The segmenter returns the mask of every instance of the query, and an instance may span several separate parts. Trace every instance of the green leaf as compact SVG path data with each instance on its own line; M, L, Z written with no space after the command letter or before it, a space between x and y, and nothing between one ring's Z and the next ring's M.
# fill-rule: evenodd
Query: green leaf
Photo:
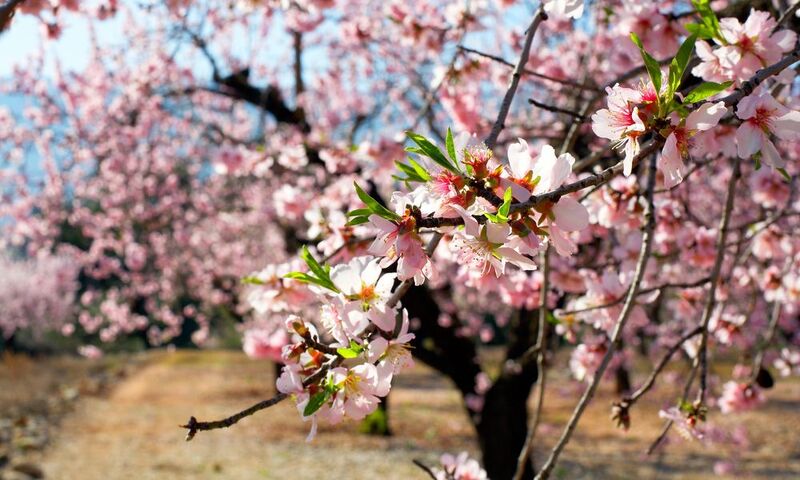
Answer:
M264 281L259 278L258 277L253 275L249 275L249 276L244 277L241 279L241 283L245 284L256 285L264 285Z
M513 196L511 187L508 187L504 193L504 200L503 204L499 207L498 212L498 216L499 216L506 220L508 219L508 215L510 211L511 204Z
M291 272L285 275L284 278L290 278L305 283L315 284L336 292L339 291L330 278L330 267L320 265L310 252L306 245L304 246L300 255L310 269L311 273L297 272Z
M697 38L705 40L710 40L714 38L716 33L712 28L705 24L690 23L683 26L691 35L695 35Z
M337 287L333 283L302 272L291 272L283 276L283 278L293 279L302 283L314 284L326 288L335 292L339 291Z
M639 49L649 75L657 94L661 92L662 78L659 62L653 58L650 54L646 52L641 41L635 33L631 33L630 37L633 42Z
M367 223L369 222L369 218L364 216L356 216L352 218L345 224L348 226L355 226Z
M671 61L669 69L669 81L668 90L666 98L668 102L673 98L674 94L678 89L683 77L697 39L696 35L691 35L683 42L676 55Z
M430 178L430 176L425 169L412 159L409 157L409 164L404 164L396 161L396 165L399 170L407 176L405 177L400 177L394 176L394 178L407 183L410 182L427 182Z
M784 178L787 182L790 182L791 181L791 177L785 168L776 168L776 169Z
M484 212L484 216L492 222L495 223L504 223L504 221L497 215L488 212Z
M372 210L365 208L363 209L356 209L349 212L347 214L348 217L361 216L369 216L372 212Z
M349 348L337 348L337 353L342 357L346 359L350 359L358 357L359 353Z
M331 393L327 390L322 390L311 397L309 401L304 409L303 414L305 416L309 416L313 414L321 408L330 397Z
M398 221L401 217L382 205L368 194L354 181L354 186L358 196L371 212L391 221Z
M348 359L355 358L364 351L364 347L351 339L349 347L345 348L346 347L338 348L337 353L344 358Z
M553 325L557 325L561 323L561 321L549 310L545 312L546 314L546 318L547 322Z
M695 88L684 98L683 103L686 104L697 103L717 94L729 88L733 82L729 81L724 83L706 82L702 83Z
M454 165L458 166L458 161L451 129L448 126L446 137L446 147L448 154Z
M318 262L313 256L307 246L303 246L300 256L305 262L309 268L318 278L323 279L328 276L327 272Z
M711 8L709 0L692 0L692 3L695 9L700 16L707 32L710 36L709 38L716 38L721 40L726 44L727 44L721 34L719 22L712 8Z
M416 153L427 157L431 159L442 167L455 173L459 173L458 169L449 161L439 149L426 138L423 136L410 131L406 132L406 134L418 147L407 147L406 151Z

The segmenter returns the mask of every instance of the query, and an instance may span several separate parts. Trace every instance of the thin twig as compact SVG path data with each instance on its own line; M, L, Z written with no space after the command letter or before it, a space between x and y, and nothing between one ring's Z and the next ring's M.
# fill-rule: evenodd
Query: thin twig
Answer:
M707 360L708 326L716 304L716 293L726 249L726 241L730 219L732 214L736 192L736 184L741 176L740 160L737 155L733 161L733 170L728 185L724 209L720 221L716 242L716 257L709 278L710 286L701 321L701 340L698 351L700 366L700 389L698 393L698 400L704 403L707 387Z
M179 426L188 430L186 437L186 441L191 441L198 431L204 431L223 428L227 428L237 423L241 420L258 412L273 406L279 403L290 396L284 393L278 393L272 398L261 401L250 407L235 414L220 420L203 422L198 421L194 416L191 416L187 424ZM306 378L303 382L303 386L306 387L316 383L321 380L327 374L328 370L337 366L342 361L342 357L335 357L324 364L312 375Z
M654 196L656 173L656 155L653 155L649 164L647 183L647 204L645 212L645 221L641 251L637 263L633 280L629 288L628 295L622 310L619 315L606 352L592 379L591 383L584 392L562 434L544 465L536 476L536 480L546 480L550 475L561 453L569 441L583 413L592 399L603 376L616 351L623 330L634 307L637 294L642 282L650 255L652 246L652 239L656 221L655 217Z
M708 282L709 278L707 277L694 282L678 283L672 283L640 290L638 295L644 295L669 288L680 289L693 288L701 286ZM602 309L609 308L623 302L626 296L623 296L604 304L572 310L561 311L560 314L566 316Z
M417 459L412 459L412 463L419 467L421 469L429 475L432 479L437 480L438 478L431 468L424 464L421 460Z
M533 105L544 110L556 113L560 113L568 115L577 119L583 122L587 120L586 116L578 112L563 108L543 103L531 98L527 101Z
M597 87L590 85L583 84L571 80L555 78L526 68L522 73L538 78L584 90L593 91L600 91ZM462 46L458 47L465 52L474 54L494 61L512 68L516 65L498 56L490 54L474 49Z
M778 20L773 30L773 33L780 29L782 24L798 11L796 10L800 9L800 0L796 1L791 7L784 12Z
M648 378L640 388L630 396L625 398L624 400L630 407L640 398L651 389L654 384L657 377L664 369L673 355L682 347L684 343L695 336L700 333L702 329L698 326L684 335L670 347L653 370Z
M486 146L491 149L495 147L499 135L503 128L512 102L523 71L529 59L532 42L539 25L542 21L547 19L547 15L541 6L533 19L528 29L523 48L518 62L512 74L512 79L501 104L500 111L488 137L485 141Z
M782 304L776 300L773 304L770 314L767 330L758 348L757 353L754 358L750 382L753 383L756 379L761 369L762 369L764 357L767 349L771 343L777 331L777 327L781 312Z

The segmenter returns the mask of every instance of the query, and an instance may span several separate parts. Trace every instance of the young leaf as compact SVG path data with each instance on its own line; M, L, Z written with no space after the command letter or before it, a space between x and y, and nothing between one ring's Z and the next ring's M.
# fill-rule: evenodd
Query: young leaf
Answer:
M346 359L350 359L358 357L359 353L354 350L350 348L337 348L337 353L342 357Z
M721 33L719 22L713 10L710 5L710 0L692 0L692 3L702 20L703 24L706 28L705 30L710 34L710 38L715 38L725 41Z
M691 34L696 36L697 38L705 40L709 40L714 38L716 33L712 28L705 24L690 23L683 26Z
M667 101L670 101L679 87L693 50L697 38L695 35L691 35L683 42L676 55L672 60L669 69L669 83L668 88Z
M244 277L241 279L241 283L245 284L256 285L264 285L264 281L259 278L258 277L253 275L249 275L249 276Z
M410 131L405 133L413 142L417 144L417 147L407 147L406 151L419 154L430 158L442 167L455 173L460 173L457 169L444 155L441 151L426 138L423 136Z
M446 137L446 147L448 154L454 165L458 166L458 161L451 129L448 126Z
M303 414L305 416L309 416L313 414L321 408L330 397L331 393L326 390L322 390L311 397L309 401L304 409Z
M661 93L662 77L659 63L648 53L646 51L640 39L635 33L631 33L630 38L639 49L649 75L657 93Z
M722 83L704 82L695 88L684 98L683 103L686 104L698 103L727 89L732 85L731 81Z
M382 205L368 194L354 181L354 186L358 196L371 212L384 218L391 221L398 221L401 217Z
M561 323L561 322L553 313L548 310L548 311L544 312L546 313L546 318L547 322L553 325L557 325Z
M328 276L327 272L318 262L313 256L307 246L303 246L300 256L305 262L309 268L318 278L323 280Z
M504 200L503 204L499 207L498 212L498 216L504 219L505 222L508 218L508 215L510 210L511 202L513 197L512 190L509 186L504 193Z
M784 178L787 182L791 182L791 177L785 168L776 168L776 169Z
M372 212L372 210L365 208L363 209L359 209L353 210L347 213L348 218L349 217L364 216L369 216Z
M369 222L369 218L368 217L360 216L356 216L352 218L345 224L348 226L354 226L364 224Z

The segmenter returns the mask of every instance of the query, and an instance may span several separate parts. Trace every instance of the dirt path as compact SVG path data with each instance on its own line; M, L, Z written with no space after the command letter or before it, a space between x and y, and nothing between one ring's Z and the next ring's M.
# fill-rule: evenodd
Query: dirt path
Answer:
M289 402L250 418L225 431L201 432L190 444L183 441L184 431L176 427L194 414L200 419L223 416L272 394L270 365L251 361L236 353L220 352L180 352L161 355L122 383L106 398L85 398L66 419L41 462L47 479L106 480L129 479L375 479L425 478L411 463L412 457L435 461L437 453L403 438L389 439L352 435L352 426L334 431L324 431L311 446L304 442L308 426L303 424ZM468 425L456 421L455 428L414 432L421 438L448 436L447 446L457 448L469 446ZM428 408L437 409L437 398L449 404L458 398L440 380ZM398 410L404 410L403 393L398 392Z
M312 445L304 442L309 426L301 421L289 401L244 420L231 429L199 433L191 443L184 442L184 431L176 427L194 415L202 420L223 417L273 394L272 365L249 360L240 352L199 352L156 353L145 367L123 380L107 397L82 397L74 412L65 417L50 446L37 463L43 467L48 480L290 479L409 480L428 478L410 462L416 457L434 465L442 452L475 451L473 432L462 409L460 397L445 379L420 366L396 379L390 400L393 437L381 438L356 434L355 422L322 429ZM613 394L603 389L589 408L571 445L567 448L555 476L561 479L800 479L800 380L782 381L767 394L770 401L760 410L734 416L722 416L715 410L713 419L723 425L746 424L751 447L747 449L724 442L711 447L674 440L667 450L649 458L641 453L662 427L656 412L677 397L668 385L657 389L633 410L633 426L628 433L615 429L608 417ZM553 370L541 429L535 451L538 464L557 438L583 387L567 379L567 371ZM726 459L735 460L737 473L722 477L713 477L713 464Z

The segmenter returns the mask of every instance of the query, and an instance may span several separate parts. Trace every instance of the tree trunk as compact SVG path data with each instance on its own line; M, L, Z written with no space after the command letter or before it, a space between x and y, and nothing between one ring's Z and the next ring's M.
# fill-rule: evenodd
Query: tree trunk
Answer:
M527 402L531 384L535 382L537 376L535 363L532 370L524 374L506 378L502 376L486 394L483 410L476 425L484 466L490 479L495 480L511 480L515 473L519 454L524 444L527 432L528 418ZM528 480L533 478L533 467L529 460L523 478Z

